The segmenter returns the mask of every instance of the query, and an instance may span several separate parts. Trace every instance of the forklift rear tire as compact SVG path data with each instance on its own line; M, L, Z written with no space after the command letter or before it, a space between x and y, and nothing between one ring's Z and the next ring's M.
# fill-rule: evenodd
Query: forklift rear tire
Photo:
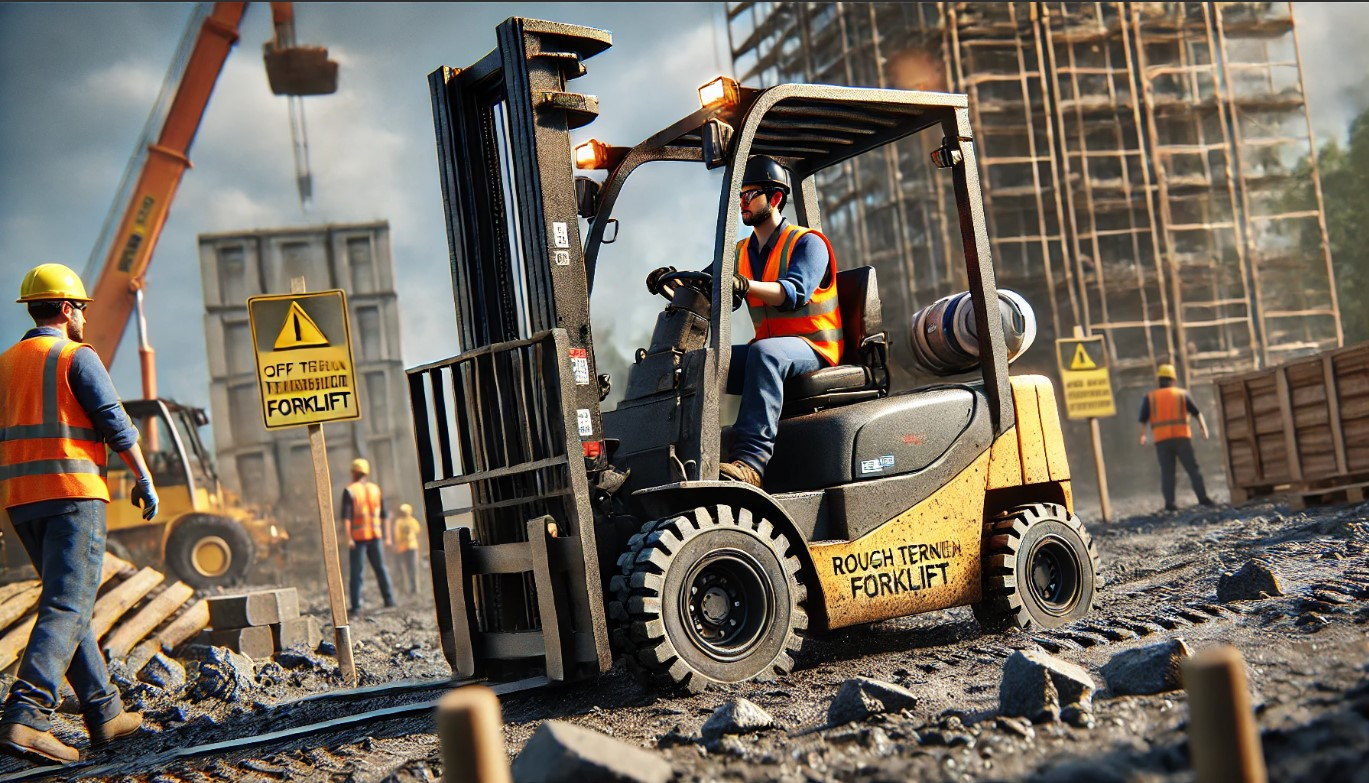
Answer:
M610 616L615 622L614 639L629 668L647 685L698 693L713 685L774 678L791 672L808 620L804 609L807 588L798 580L799 560L791 554L789 541L767 521L746 510L721 505L645 524L619 559L621 574L612 578L611 589L617 599L610 604Z
M198 589L235 584L245 576L254 558L254 544L248 532L236 520L215 516L195 516L181 522L170 535L166 547L166 560L169 567L181 580Z
M983 556L984 599L973 607L975 617L986 631L998 632L1013 628L1056 628L1083 617L1095 606L1098 589L1102 586L1097 552L1089 535L1077 518L1057 504L1030 504L1011 509L987 523Z

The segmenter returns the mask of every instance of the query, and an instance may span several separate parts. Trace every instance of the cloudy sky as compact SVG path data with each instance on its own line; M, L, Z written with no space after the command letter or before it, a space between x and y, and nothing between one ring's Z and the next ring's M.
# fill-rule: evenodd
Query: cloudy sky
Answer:
M455 354L454 322L426 75L441 65L468 66L494 46L494 26L511 15L538 17L609 29L615 46L587 63L589 74L573 88L600 96L602 116L575 136L631 144L698 107L694 89L720 71L730 72L721 4L352 4L296 6L299 41L324 44L342 67L338 94L306 100L316 199L312 212L302 212L296 197L285 100L269 94L259 49L272 33L266 4L251 5L192 149L193 168L182 182L148 276L149 324L159 360L161 393L193 404L209 403L196 237L202 233L385 219L390 222L402 312L404 360L410 366ZM5 4L0 12L0 290L16 290L22 273L37 263L56 261L84 269L120 178L193 8L188 4ZM612 324L617 349L626 353L647 341L657 305L640 285L645 273L659 264L700 267L710 258L718 176L689 165L639 173L621 201L622 239L604 255L603 283L593 299L597 329ZM1369 58L1365 5L1297 4L1313 124L1319 137L1343 136L1349 119L1369 105ZM133 329L128 331L112 374L125 397L139 395ZM21 306L0 307L0 330L16 339L29 324Z

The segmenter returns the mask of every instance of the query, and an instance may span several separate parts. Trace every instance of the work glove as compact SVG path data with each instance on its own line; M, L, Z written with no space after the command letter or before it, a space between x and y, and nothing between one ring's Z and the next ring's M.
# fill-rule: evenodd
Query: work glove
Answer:
M131 494L131 503L136 507L142 507L142 517L148 521L152 521L157 514L159 499L150 477L142 475L138 480Z
M745 301L745 297L749 291L751 281L747 278L737 273L734 273L733 280L733 311L739 309Z
M677 271L675 267L671 266L664 266L654 270L646 277L646 285L648 290L651 294L656 295L661 293L660 278Z

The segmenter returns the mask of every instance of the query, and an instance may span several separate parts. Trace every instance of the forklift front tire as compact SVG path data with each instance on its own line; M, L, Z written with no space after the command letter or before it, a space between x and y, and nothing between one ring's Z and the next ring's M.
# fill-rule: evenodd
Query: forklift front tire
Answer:
M1056 628L1083 617L1095 606L1098 589L1102 586L1097 552L1088 533L1078 519L1058 504L1030 504L1008 510L986 524L983 558L983 600L972 607L975 617L986 632L999 632L1012 628Z
M801 563L790 552L789 541L770 523L746 510L721 505L647 523L629 542L629 548L618 560L622 572L611 580L614 597L609 614L616 622L614 638L630 669L647 685L698 693L710 685L774 678L791 672L807 624L806 589L797 578Z

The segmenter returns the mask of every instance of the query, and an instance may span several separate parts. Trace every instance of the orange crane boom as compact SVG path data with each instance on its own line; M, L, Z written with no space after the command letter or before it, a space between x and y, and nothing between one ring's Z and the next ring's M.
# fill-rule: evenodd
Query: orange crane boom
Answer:
M243 2L217 2L201 29L160 135L149 148L149 154L105 260L87 312L86 341L93 345L107 367L111 365L136 301L136 297L183 174L190 164L188 153L225 60L238 39L238 27L247 4Z

